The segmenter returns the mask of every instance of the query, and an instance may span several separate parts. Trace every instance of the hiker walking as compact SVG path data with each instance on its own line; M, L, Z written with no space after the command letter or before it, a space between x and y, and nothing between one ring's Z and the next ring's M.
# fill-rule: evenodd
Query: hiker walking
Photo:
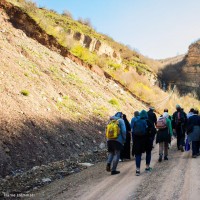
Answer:
M189 117L187 124L187 130L188 138L188 142L192 142L192 157L195 158L200 155L199 149L200 147L200 116L198 116L198 110L194 110L193 113L193 115Z
M130 159L130 147L131 133L131 129L129 121L128 122L127 118L125 114L123 114L123 118L126 128L126 140L121 151L120 156L121 161L123 161L125 159Z
M135 111L134 114L134 116L131 120L131 126L132 140L132 144L133 146L134 137L133 130L133 126L135 125L133 125L135 121L139 119L140 118L140 114L139 111ZM132 145L132 155L134 158L135 154L134 149Z
M156 143L159 143L159 157L158 161L161 162L163 158L163 154L164 156L164 160L168 160L168 146L171 142L171 138L173 134L172 126L171 124L171 120L169 118L169 114L166 112L164 112L162 116L157 121L156 126L158 131L157 132L156 139Z
M156 114L154 113L155 109L154 107L150 107L148 113L147 111L149 121L152 123L152 128L153 126L152 131L152 146L154 149L153 144L156 133L156 128L155 127L157 120Z
M176 105L176 110L173 115L172 118L172 124L173 130L175 133L177 137L177 149L182 151L182 152L184 151L183 146L186 144L184 143L185 137L185 130L187 122L187 117L185 112L181 109L180 105Z
M187 119L191 117L193 114L194 116L194 107L193 109L192 107L187 115Z
M168 110L166 107L164 110L164 114L166 112L169 114ZM172 117L169 115L168 118L168 120L169 118L171 122L172 121Z
M106 134L108 151L109 153L106 168L106 169L109 173L111 170L111 175L119 174L121 172L117 170L116 171L120 156L120 152L122 148L122 146L126 140L126 129L124 121L122 118L123 118L123 114L122 112L118 112L112 117L111 117L109 122L106 128Z
M136 161L136 176L139 176L140 174L140 169L142 153L146 152L146 167L145 171L147 172L151 171L152 168L150 166L151 157L152 143L152 134L151 136L152 125L150 121L148 119L148 115L146 111L144 110L143 109L140 113L140 118L139 118L132 124L131 129L132 127L133 141L133 149L135 153Z
M164 109L164 114L166 112L168 113L168 118L170 121L172 126L172 116L171 115L169 115L169 113L168 113L168 109L166 108ZM170 143L168 144L168 149L171 147L171 140ZM172 136L174 136L174 132L172 133ZM173 130L172 131L173 131ZM172 138L171 138L172 139Z

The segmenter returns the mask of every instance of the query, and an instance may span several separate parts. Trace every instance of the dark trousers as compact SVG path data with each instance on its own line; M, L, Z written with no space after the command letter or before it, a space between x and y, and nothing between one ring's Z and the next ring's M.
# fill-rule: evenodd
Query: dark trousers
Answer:
M184 143L185 139L185 132L183 127L182 126L178 126L176 129L177 139L177 148L179 149L180 146L185 146L185 141Z
M139 155L135 155L136 161L136 168L139 169L140 169L141 161L142 154L137 154ZM146 152L146 165L150 165L151 159L151 152Z
M123 147L120 153L120 158L121 160L126 159L130 159L130 138L131 140L130 135L131 134L127 133L126 138L126 142L125 142Z
M200 141L192 141L192 154L193 156L199 154L200 142Z

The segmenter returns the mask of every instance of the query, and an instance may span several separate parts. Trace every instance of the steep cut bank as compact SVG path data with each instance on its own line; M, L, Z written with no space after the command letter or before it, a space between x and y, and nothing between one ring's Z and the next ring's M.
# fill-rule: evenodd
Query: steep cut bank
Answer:
M145 105L150 106L150 103L142 99L127 87L129 81L123 78L120 82L116 77L116 75L113 76L100 67L96 65L89 64L89 63L74 55L70 52L68 48L60 44L55 36L48 34L45 30L41 28L39 24L20 8L9 2L5 0L0 1L0 7L2 7L9 17L9 20L15 28L20 29L29 37L37 41L51 50L56 52L60 54L61 56L66 57L77 64L83 66L88 69L96 73L101 76L114 81L114 82L122 87L126 91L130 92L134 98L136 98L140 101L144 103ZM116 60L122 60L119 53L115 52L113 48L105 43L103 43L94 38L91 38L88 36L77 32L71 31L69 32L74 32L69 36L65 36L69 39L68 37L72 37L79 41L82 45L87 47L90 49L93 47L92 42L88 42L88 40L91 41L95 40L95 46L94 50L98 52L96 53L101 56L102 55L113 58ZM156 82L156 75L149 68L145 68L142 70L146 71L148 79L149 79L152 85ZM115 74L121 73L122 77L126 77L125 73L121 71ZM144 65L144 62L138 61L139 65ZM130 75L128 76L133 76L130 69ZM126 85L122 83L124 81ZM123 52L121 48L122 54ZM39 10L41 9L36 8Z
M25 191L30 185L21 185L14 178L22 176L24 171L32 169L29 175L34 173L37 168L33 168L35 166L42 166L64 160L66 160L60 163L59 169L68 168L68 164L81 162L84 157L91 162L97 161L102 158L96 155L101 152L105 155L105 145L104 128L109 116L113 115L116 111L121 110L127 114L129 120L135 110L140 110L145 107L142 103L135 99L129 92L125 91L113 81L108 79L93 72L80 65L78 65L68 58L65 58L59 54L50 50L29 37L22 31L13 27L8 16L2 8L0 8L0 57L1 61L0 78L0 89L1 93L0 104L0 158L1 162L0 169L0 186L1 191L6 188L9 192L13 190L13 185L5 187L4 183L13 182L15 190L20 191L20 185ZM39 183L45 177L41 176L34 179L28 178ZM76 171L76 164L70 171ZM58 178L63 175L57 174ZM45 171L43 167L41 171Z

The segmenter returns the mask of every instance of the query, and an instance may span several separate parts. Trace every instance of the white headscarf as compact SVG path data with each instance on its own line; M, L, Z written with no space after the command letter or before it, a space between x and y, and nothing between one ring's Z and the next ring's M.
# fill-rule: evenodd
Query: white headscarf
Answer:
M168 118L169 116L170 115L166 112L164 112L163 115L164 118Z

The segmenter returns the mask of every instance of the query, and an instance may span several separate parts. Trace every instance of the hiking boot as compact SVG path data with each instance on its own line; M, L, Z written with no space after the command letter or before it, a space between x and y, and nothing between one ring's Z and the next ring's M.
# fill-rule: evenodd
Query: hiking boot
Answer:
M140 170L136 170L136 176L140 176Z
M145 169L146 172L151 172L152 170L152 168L150 167L146 168Z
M182 153L183 152L184 152L183 146L181 144L180 147L179 147Z
M107 163L106 167L106 171L109 172L111 171L111 164L109 163Z
M168 160L168 157L166 156L164 156L164 160Z
M111 175L115 175L120 173L120 171L111 171Z
M158 162L162 162L162 156L159 156Z

